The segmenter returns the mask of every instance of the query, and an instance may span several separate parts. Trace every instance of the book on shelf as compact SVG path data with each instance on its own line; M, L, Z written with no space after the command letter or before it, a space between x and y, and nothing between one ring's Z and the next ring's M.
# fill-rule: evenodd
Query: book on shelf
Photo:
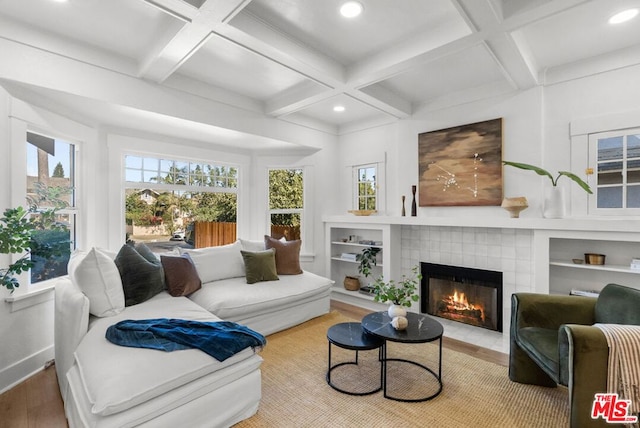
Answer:
M572 295L578 296L597 297L599 296L599 291L595 290L589 290L575 289L575 288L571 290L569 294Z
M366 240L361 240L357 243L364 245L381 246L382 246L382 241Z
M342 253L340 257L341 258L346 260L355 261L357 260L358 253Z
M373 295L374 293L374 287L370 286L361 286L359 290L360 293L368 295Z

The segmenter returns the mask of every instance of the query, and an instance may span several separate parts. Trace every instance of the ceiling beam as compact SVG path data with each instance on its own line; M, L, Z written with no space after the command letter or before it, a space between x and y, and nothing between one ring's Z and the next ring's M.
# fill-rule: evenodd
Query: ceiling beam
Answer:
M242 10L251 0L206 0L198 10L179 0L143 0L174 16L184 15L186 9L191 12L187 18L182 28L172 37L168 43L161 42L142 63L137 76L160 83L164 82L174 72L207 41L214 29L225 24Z

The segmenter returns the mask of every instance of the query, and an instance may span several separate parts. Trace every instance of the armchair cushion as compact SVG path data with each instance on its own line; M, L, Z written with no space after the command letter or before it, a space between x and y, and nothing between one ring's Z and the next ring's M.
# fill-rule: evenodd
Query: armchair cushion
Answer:
M558 330L535 327L526 327L519 330L519 345L527 351L544 371L557 383L559 383L559 375Z

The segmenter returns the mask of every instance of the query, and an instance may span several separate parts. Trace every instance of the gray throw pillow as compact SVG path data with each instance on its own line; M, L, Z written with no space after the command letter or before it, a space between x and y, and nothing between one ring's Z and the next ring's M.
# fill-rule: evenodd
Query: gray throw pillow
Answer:
M131 306L144 302L159 293L165 289L164 272L160 261L146 245L142 244L131 245L125 244L118 253L115 259L115 263L120 273L122 281L125 300L125 306Z
M276 270L275 255L275 249L263 250L265 251L252 252L241 250L241 253L245 263L246 278L247 284L252 284L257 282L266 281L279 280L279 278Z

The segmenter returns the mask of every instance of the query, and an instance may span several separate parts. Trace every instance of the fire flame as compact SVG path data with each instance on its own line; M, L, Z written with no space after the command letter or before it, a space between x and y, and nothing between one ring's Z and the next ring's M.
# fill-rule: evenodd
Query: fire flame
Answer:
M465 294L456 290L453 295L454 296L449 296L448 303L450 309L457 310L475 310L479 311L482 321L486 320L485 319L484 308L481 306L479 306L469 303Z

